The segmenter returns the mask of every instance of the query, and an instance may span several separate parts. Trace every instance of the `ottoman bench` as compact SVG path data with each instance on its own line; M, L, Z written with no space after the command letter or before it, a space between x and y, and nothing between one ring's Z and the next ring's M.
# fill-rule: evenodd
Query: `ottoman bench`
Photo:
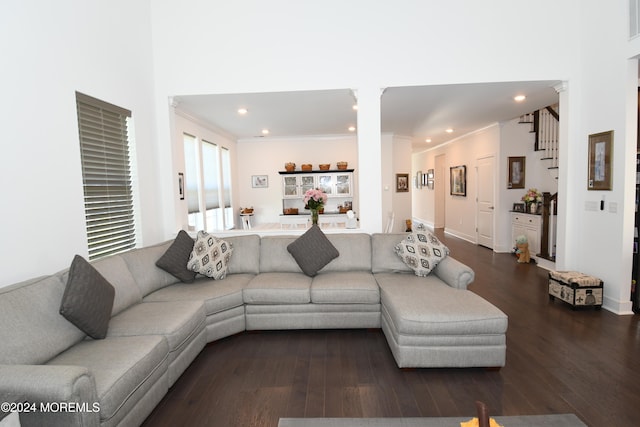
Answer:
M422 367L483 367L492 368L505 366L506 356L506 334L508 319L503 312L481 297L468 290L452 288L433 276L419 277L409 273L377 273L375 276L381 290L381 318L382 328L399 368Z

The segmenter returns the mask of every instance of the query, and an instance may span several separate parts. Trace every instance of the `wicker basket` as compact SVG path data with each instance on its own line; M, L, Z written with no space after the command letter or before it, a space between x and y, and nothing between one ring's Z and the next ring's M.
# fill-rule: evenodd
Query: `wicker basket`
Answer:
M296 166L295 163L289 162L287 163L285 163L284 167L287 172L291 172L295 170Z
M283 213L286 215L297 215L298 213L298 208L284 208Z
M319 169L325 171L330 169L330 164L320 164L319 167Z
M301 170L304 171L311 171L312 169L312 164L302 164L301 166Z
M337 162L337 169L339 170L343 170L347 169L348 166L348 162L340 161L342 162Z

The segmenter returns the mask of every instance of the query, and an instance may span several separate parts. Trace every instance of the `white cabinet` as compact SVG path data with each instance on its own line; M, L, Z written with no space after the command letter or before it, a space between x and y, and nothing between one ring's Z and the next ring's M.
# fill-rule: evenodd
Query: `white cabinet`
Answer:
M282 182L283 186L283 199L294 198L301 198L307 190L316 188L317 178L315 174L297 174L295 175L289 175L283 176Z
M515 247L516 238L521 235L525 235L527 238L529 246L529 250L532 257L536 257L540 250L540 245L542 229L542 216L540 215L528 214L516 212L511 212L512 224L512 243Z

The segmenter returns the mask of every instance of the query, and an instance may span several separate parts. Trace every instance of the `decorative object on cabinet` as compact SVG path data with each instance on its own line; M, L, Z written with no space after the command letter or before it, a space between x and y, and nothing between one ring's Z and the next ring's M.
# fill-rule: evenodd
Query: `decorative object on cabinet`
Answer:
M295 163L290 162L286 162L284 166L286 171L289 172L290 172L294 171L296 167Z
M348 162L344 161L340 161L336 163L336 165L338 170L346 170L348 166Z
M184 175L181 171L179 174L178 172L178 187L180 200L184 200L185 199L184 186Z
M409 190L409 175L407 174L396 174L396 192L408 192Z
M252 178L252 188L268 188L268 175L253 175Z
M525 204L523 203L515 203L514 202L512 211L515 212L519 212L524 213L525 211Z
M305 205L305 209L309 209L311 213L312 223L314 225L318 224L318 216L321 210L323 210L324 204L327 202L328 198L326 193L318 189L311 189L306 191L303 200Z
M507 189L520 189L525 188L525 173L526 157L522 156L518 157L508 157L508 182Z
M319 168L321 171L325 171L329 170L331 165L329 164L319 164Z
M301 170L304 171L312 171L312 164L302 164L301 166Z
M462 165L460 166L450 167L450 195L458 196L462 196L466 197L466 165Z
M588 190L612 190L612 184L613 166L612 162L613 144L613 130L589 135L588 165Z
M526 207L525 212L533 214L537 214L539 205L543 199L542 193L537 190L537 188L530 188L521 199L525 203Z

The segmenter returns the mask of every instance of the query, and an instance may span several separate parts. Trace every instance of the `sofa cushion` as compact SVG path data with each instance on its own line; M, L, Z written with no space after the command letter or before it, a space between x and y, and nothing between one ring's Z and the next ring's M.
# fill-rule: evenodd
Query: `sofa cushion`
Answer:
M60 274L37 278L0 288L0 360L0 364L42 364L83 339L87 336L59 313L60 302L64 292L66 281L63 281Z
M204 311L202 301L165 301L163 302L144 302L131 307L118 315L112 318L107 337L122 336L155 335L162 335L166 337L169 345L169 351L172 352L180 348L182 344L203 327L204 323Z
M113 307L111 316L115 315L127 308L142 301L142 294L125 261L120 255L114 255L91 262L91 265L115 288L115 294Z
M275 273L262 273L251 280L243 290L243 299L246 304L305 304L310 302L310 296L311 278L301 273L273 272Z
M471 291L453 288L447 285L436 276L420 277L411 274L382 273L374 275L380 287L382 307L389 317L398 333L409 335L463 335L486 334L505 334L507 327L507 317L501 310Z
M313 277L326 265L340 255L337 250L321 230L319 226L314 225L301 236L287 246L288 252L292 255L303 272L308 276Z
M259 273L270 272L292 272L301 273L302 271L294 258L290 254L287 249L288 245L295 241L296 237L289 235L279 235L275 236L262 236L260 246L260 256L259 260L260 266Z
M403 239L407 236L407 233L375 233L371 235L372 257L372 273L388 272L392 273L399 272L413 272L395 253L395 246Z
M159 290L145 297L144 302L163 301L200 301L204 302L205 314L208 316L243 305L243 289L255 275L248 274L230 274L222 281L217 281L204 277L197 278L195 282L191 284L179 283Z
M449 249L443 244L439 240L436 236L427 231L417 231L408 235L399 243L395 247L395 252L403 261L408 266L412 269L417 276L427 276L437 265L437 264L449 254Z
M168 347L167 340L159 335L147 335L128 337L109 337L103 340L86 340L77 344L47 363L51 365L85 366L95 378L96 390L100 406L100 417L101 425L118 425L126 415L145 395L157 381L165 381L165 391L169 387L165 376L168 366Z
M175 283L180 282L176 277L155 265L156 261L167 251L172 242L168 241L159 244L131 250L123 253L119 255L126 263L132 276L135 280L136 284L140 290L142 297L156 290Z
M314 277L311 284L311 302L318 304L378 304L380 300L379 287L373 275L368 271L354 271L350 272L335 272L321 273Z
M260 250L261 240L259 235L244 235L240 236L231 236L225 237L225 240L230 243L234 250L233 255L229 262L227 274L258 274L260 266Z
M184 283L190 283L194 281L197 273L187 268L187 264L194 246L194 241L184 230L180 230L173 242L162 256L156 263L156 265L174 276Z
M95 339L102 339L106 336L114 301L115 289L93 266L80 256L76 254L71 265L67 285L64 292L59 312L68 320L88 335Z
M222 280L226 275L231 256L233 252L233 248L229 243L202 230L198 232L196 240L186 268L211 278L218 280Z
M363 233L331 233L326 235L329 240L337 250L340 255L323 268L323 272L371 271L371 261L372 257L371 250L371 235Z

